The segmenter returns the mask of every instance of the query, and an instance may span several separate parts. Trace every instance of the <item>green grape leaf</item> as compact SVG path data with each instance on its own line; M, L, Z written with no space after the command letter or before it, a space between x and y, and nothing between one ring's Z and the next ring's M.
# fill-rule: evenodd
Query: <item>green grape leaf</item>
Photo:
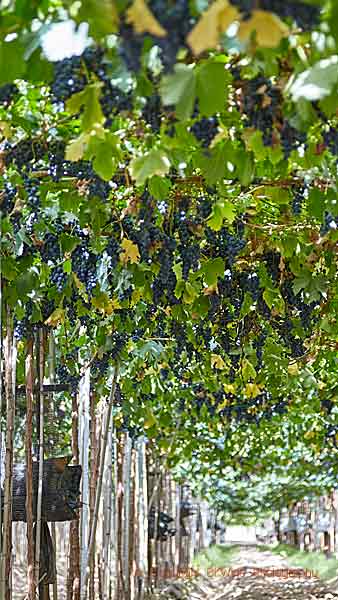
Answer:
M3 39L0 43L0 84L8 83L23 76L26 71L26 63L24 59L24 51L25 49L19 39L14 39L16 40L5 42Z
M216 284L218 277L224 275L225 267L225 262L221 257L213 259L209 259L203 266L203 270L204 276L205 281L208 286L212 286Z
M200 113L207 116L213 115L224 110L225 105L227 98L227 85L231 79L229 72L225 70L225 65L219 62L206 62L197 69L197 86L196 90L199 101L199 105Z
M93 84L87 85L84 90L73 95L71 97L66 104L67 111L73 114L77 114L83 106L84 109L82 116L82 125L84 131L91 131L94 127L103 124L105 119L103 114L100 102L100 97L102 84L98 82Z
M231 174L229 170L230 165L232 165L233 171L235 167L233 161L233 147L231 142L219 142L215 147L209 150L197 152L193 158L196 167L200 168L208 184L212 185Z
M224 219L225 219L231 223L234 221L236 214L235 209L232 203L226 200L220 199L213 205L211 214L207 221L209 227L216 231L220 230L223 225Z
M338 55L334 55L317 62L313 66L299 74L291 76L288 84L286 90L292 97L295 102L303 98L309 101L317 101L329 95L334 86L338 83Z
M174 73L169 75L164 76L161 82L160 90L162 101L165 106L175 105L177 117L180 119L188 119L191 115L193 110L196 94L196 73L193 67L182 64L175 65Z
M162 177L156 176L151 177L148 183L149 192L155 199L159 200L163 200L167 199L172 186L172 184L169 178Z
M283 298L278 288L269 288L264 290L263 294L263 298L269 308L274 310L278 313L284 315L285 313L285 303Z
M5 279L10 280L8 281L14 280L16 279L18 272L18 268L15 259L9 256L5 257L1 257L1 273Z
M143 155L133 158L129 166L130 173L137 185L143 185L147 179L155 175L162 176L166 175L169 171L170 167L170 162L166 154L163 150L154 148Z
M109 0L101 0L98 2L95 0L82 0L79 11L77 15L77 19L78 23L85 22L89 23L89 34L100 42L104 36L115 33L118 22L118 14L114 3Z

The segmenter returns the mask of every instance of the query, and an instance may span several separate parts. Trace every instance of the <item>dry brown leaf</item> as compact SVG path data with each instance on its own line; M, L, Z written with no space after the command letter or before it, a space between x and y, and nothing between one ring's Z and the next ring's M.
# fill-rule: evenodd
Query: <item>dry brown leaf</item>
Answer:
M196 25L192 30L187 37L187 42L195 55L200 54L206 50L214 48L218 45L220 35L226 31L231 24L239 18L239 13L237 9L229 4L229 0L216 0L202 16Z
M160 37L165 37L167 34L166 30L159 23L150 10L147 6L145 0L135 0L131 6L127 11L127 23L132 25L136 33L140 34L148 32L155 36Z
M258 46L270 48L278 46L282 38L289 35L289 28L275 15L269 12L260 10L254 10L250 19L241 22L238 34L239 39L242 41L248 41L255 30L256 34L256 38Z

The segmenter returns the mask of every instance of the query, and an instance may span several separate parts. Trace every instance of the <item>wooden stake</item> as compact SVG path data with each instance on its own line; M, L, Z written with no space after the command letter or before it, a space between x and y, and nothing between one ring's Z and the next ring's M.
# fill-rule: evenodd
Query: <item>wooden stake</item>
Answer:
M11 572L12 542L12 488L13 454L14 423L15 413L15 399L13 395L13 368L12 361L13 357L12 334L12 320L10 308L6 307L6 329L5 352L5 376L6 398L6 448L5 471L4 494L3 536L3 559L0 590L0 597L5 600L11 600L10 576Z
M112 408L114 403L116 386L119 369L117 365L115 368L106 414L106 418L103 422L104 431L100 457L100 463L99 476L96 493L93 521L90 532L87 557L87 563L84 577L81 583L81 600L86 600L89 575L89 567L95 547L95 541L98 518L101 495L104 473L105 460L109 429L112 412Z
M36 581L39 581L40 563L41 534L42 524L42 497L43 475L44 449L44 396L43 391L44 369L44 345L43 330L40 329L37 336L37 345L39 392L38 407L38 427L39 459L38 482L37 510L36 533L35 558L35 573ZM41 583L39 586L39 596L43 595L45 586Z
M27 530L27 569L28 589L27 600L35 600L36 594L35 564L34 555L33 522L33 474L32 451L33 417L33 397L34 375L34 368L33 355L34 343L32 337L27 340L27 348L25 365L26 383L26 429L25 446L26 468L26 508Z

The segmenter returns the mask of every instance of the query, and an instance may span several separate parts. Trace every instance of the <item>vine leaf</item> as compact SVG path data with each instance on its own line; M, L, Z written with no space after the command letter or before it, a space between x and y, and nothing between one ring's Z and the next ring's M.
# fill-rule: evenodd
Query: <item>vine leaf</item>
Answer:
M216 354L212 354L211 357L211 364L212 368L216 368L217 369L222 370L226 368L226 364L221 356Z
M199 101L199 108L201 113L207 116L211 116L218 112L221 112L224 108L227 96L227 84L230 82L231 76L226 70L224 64L219 62L206 62L197 70L197 93Z
M167 31L162 27L148 7L144 0L134 0L134 1L126 13L127 17L127 23L132 25L136 33L141 34L147 32L155 36L160 37L164 37L167 35Z
M8 42L2 41L0 45L0 84L10 82L17 78L21 78L24 74L26 70L26 64L23 56L24 52L24 47L18 39Z
M289 28L274 14L266 11L258 10L254 10L250 19L241 22L238 33L238 36L241 41L245 42L249 40L254 32L256 33L256 40L258 45L262 47L271 48L278 46L281 40L289 34Z
M160 149L154 149L141 156L133 158L129 167L130 173L137 185L143 185L149 177L156 175L163 176L169 172L170 166L170 162L164 151Z
M160 87L160 92L164 106L176 105L176 116L180 119L186 119L190 117L192 113L195 101L196 93L196 72L194 67L182 64L175 65L174 73L163 77Z
M212 209L211 215L208 219L208 226L212 229L216 231L220 230L223 224L224 219L228 220L231 224L234 220L236 215L235 209L232 203L225 200L221 199L215 203Z
M65 310L61 308L56 308L45 322L45 324L53 327L59 324L64 322L65 318Z
M114 2L110 0L100 0L100 3L95 0L82 0L79 11L77 15L77 22L85 22L89 23L89 34L101 42L103 36L111 34L115 31L119 20L118 13Z
M121 244L123 251L120 255L121 262L125 265L129 262L132 263L139 263L140 255L138 247L135 243L128 239L124 237Z
M85 152L89 138L89 133L83 133L77 138L73 140L67 145L66 150L65 156L66 160L72 161L76 162L82 158Z
M215 48L219 41L220 35L225 32L232 23L239 18L239 12L235 7L231 6L228 0L216 0L201 17L197 24L192 30L187 37L187 42L195 55L199 55L206 50Z
M334 86L338 81L338 55L334 55L329 58L317 62L310 68L304 71L297 76L292 76L286 88L286 92L290 93L294 101L297 101L303 98L310 101L316 101L328 96L331 92Z

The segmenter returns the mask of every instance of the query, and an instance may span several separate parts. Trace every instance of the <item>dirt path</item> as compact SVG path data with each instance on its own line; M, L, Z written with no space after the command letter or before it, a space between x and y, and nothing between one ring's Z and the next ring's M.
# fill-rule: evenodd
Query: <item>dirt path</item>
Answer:
M163 591L159 598L167 600L174 598L178 600L307 600L338 600L338 592L332 590L329 586L318 579L307 576L301 569L293 569L286 578L288 566L284 558L269 551L261 551L256 547L241 546L232 566L234 569L242 571L236 576L229 576L213 578L201 578L201 580L193 580L189 583L185 582L171 583ZM268 569L270 573L260 573L259 569ZM280 570L280 574L275 573Z

